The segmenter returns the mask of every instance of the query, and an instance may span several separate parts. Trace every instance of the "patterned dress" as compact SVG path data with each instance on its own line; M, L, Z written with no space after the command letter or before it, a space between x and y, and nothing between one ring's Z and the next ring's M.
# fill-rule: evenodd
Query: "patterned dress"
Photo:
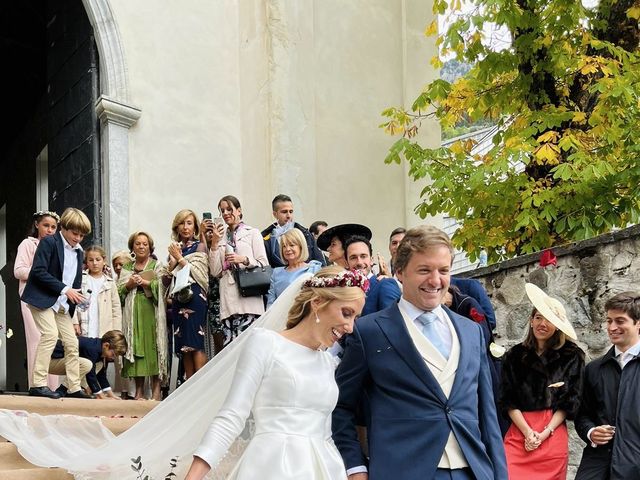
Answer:
M205 343L207 312L207 291L203 291L202 287L196 282L190 285L193 295L190 301L186 303L180 303L174 295L172 306L175 352L178 355L189 352L198 351L205 351ZM186 257L188 255L196 252L200 242L196 241L188 244L182 248L182 255Z

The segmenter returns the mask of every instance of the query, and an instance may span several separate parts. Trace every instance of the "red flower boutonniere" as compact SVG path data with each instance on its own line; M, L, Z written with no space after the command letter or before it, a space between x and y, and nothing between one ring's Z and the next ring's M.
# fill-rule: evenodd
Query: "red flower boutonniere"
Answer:
M469 314L472 320L473 320L478 323L485 321L485 316L481 313L475 308L471 308Z

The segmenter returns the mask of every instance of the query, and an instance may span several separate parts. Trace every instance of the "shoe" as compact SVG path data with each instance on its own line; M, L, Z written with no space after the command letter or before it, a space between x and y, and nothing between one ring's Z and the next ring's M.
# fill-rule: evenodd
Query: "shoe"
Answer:
M49 387L45 386L41 387L33 387L29 388L29 396L35 396L44 397L54 399L60 399L60 393L52 391Z
M70 398L89 399L94 398L90 395L88 395L81 390L77 391L72 393L67 393L65 398Z
M67 395L68 391L67 387L63 385L61 385L54 391L56 392L61 396L59 397L64 397Z

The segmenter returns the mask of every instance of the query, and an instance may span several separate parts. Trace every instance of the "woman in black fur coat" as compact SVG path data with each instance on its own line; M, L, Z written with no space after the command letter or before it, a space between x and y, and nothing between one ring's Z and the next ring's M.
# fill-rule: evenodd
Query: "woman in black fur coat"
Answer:
M510 479L544 480L566 480L568 461L568 435L565 420L574 418L577 411L584 367L584 353L571 339L577 339L576 333L567 318L565 309L559 301L550 297L533 284L526 284L527 294L534 306L525 340L515 346L506 354L503 364L500 403L502 410L513 422L504 439Z

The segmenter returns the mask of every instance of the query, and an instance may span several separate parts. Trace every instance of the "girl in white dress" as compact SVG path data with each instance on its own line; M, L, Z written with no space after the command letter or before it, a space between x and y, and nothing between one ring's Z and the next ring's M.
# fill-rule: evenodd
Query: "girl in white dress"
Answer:
M338 389L334 379L334 360L325 349L353 330L353 323L363 308L368 280L358 272L346 271L340 267L326 267L305 282L289 310L286 329L281 332L256 328L246 342L240 355L232 384L226 399L194 455L194 459L186 480L202 479L211 468L215 468L244 427L248 417L252 413L255 423L255 432L244 453L227 478L239 480L285 480L289 479L326 480L346 479L344 464L331 438L330 417L338 397Z

